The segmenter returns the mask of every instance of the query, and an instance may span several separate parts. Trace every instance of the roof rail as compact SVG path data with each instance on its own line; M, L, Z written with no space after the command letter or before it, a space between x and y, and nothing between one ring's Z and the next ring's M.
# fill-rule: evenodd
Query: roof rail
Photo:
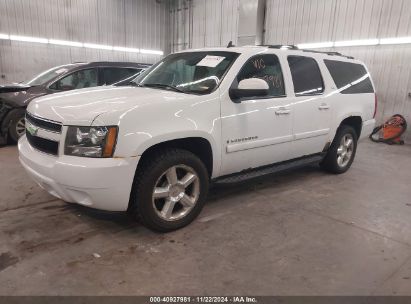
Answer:
M307 49L301 49L301 51L306 52L316 53L325 54L332 56L339 56L344 57L348 59L353 59L355 58L351 56L347 56L342 54L338 52L334 52L330 51L332 52L322 51L318 51Z
M276 49L283 49L298 50L299 48L297 46L293 45L257 45L260 46Z
M328 51L319 51L308 49L301 49L297 47L299 46L293 45L257 45L259 46L271 48L276 49L282 49L295 50L299 50L303 52L309 52L313 53L326 54L332 56L340 56L349 59L354 59L354 57L344 55L338 52Z

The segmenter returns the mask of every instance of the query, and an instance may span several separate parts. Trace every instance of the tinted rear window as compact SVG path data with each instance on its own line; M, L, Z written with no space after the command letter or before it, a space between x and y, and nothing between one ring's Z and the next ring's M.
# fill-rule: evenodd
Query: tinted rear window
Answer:
M317 63L313 58L301 56L288 56L288 61L290 68L294 85L294 90L296 95L301 96L317 94L322 93L324 89L323 81L321 73Z
M327 67L338 89L342 89L340 93L345 94L373 93L375 93L371 82L370 77L366 70L364 66L360 64L330 60L324 60L325 64Z

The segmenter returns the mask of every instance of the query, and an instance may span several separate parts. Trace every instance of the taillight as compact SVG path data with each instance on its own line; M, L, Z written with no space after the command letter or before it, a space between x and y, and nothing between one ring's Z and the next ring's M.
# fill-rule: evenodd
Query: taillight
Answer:
M378 106L377 94L375 94L375 106L374 111L373 118L375 118L377 113L377 104Z

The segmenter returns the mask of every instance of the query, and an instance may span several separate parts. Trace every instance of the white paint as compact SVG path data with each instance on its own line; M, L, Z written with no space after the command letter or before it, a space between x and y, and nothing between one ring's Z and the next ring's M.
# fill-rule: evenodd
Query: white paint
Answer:
M250 78L248 79L244 79L240 81L238 85L238 89L247 90L268 90L269 88L267 82L262 79L254 78Z
M62 133L57 135L60 141L58 156L52 156L37 151L31 147L25 136L20 139L18 146L22 165L38 184L51 194L64 200L100 209L123 211L127 209L132 183L140 156L153 145L178 138L200 137L209 142L212 150L212 178L295 158L322 151L326 143L332 141L336 131L342 120L350 116L361 116L365 127L362 137L367 136L375 123L373 119L374 105L374 94L340 94L322 61L326 58L357 63L361 62L343 57L295 50L281 50L264 47L244 47L229 49L240 54L221 82L219 88L212 93L204 95L184 94L171 91L140 87L98 87L54 94L38 98L29 104L27 111L35 116L63 123ZM250 58L260 53L276 55L282 67L286 91L285 97L244 100L240 103L234 103L229 96L229 89L243 66ZM119 126L119 130L114 158L89 158L64 155L64 144L68 125L85 126ZM287 55L299 55L313 57L319 64L325 86L323 95L295 96ZM226 51L226 48L210 48L209 51Z

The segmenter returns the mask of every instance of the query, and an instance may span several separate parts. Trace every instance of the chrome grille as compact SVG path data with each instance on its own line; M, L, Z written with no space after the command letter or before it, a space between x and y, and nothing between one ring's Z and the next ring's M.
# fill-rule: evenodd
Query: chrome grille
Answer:
M40 151L45 153L54 155L58 155L58 151L61 133L62 128L62 124L57 122L34 116L26 111L26 136L28 141L32 147Z
M48 130L54 132L61 133L62 126L61 123L56 122L49 120L33 116L33 115L27 112L26 113L26 119L34 125L46 130Z

